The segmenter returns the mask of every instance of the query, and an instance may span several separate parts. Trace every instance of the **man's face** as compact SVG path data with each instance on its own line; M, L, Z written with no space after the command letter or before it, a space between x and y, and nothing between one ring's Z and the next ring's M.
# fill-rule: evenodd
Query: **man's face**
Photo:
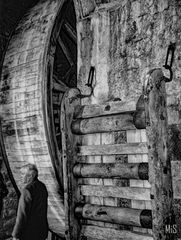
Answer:
M21 172L22 181L25 185L27 182L27 177L28 169L27 168L23 168L19 171Z

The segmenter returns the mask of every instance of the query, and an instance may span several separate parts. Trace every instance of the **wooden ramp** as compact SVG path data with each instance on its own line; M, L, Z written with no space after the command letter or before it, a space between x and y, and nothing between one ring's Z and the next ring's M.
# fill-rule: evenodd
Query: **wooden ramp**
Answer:
M80 106L79 90L73 88L65 93L61 107L61 127L63 142L62 146L63 152L64 193L66 224L66 239L95 239L111 239L118 240L122 239L126 240L137 239L142 240L175 239L175 236L166 232L166 227L174 224L172 179L171 178L171 168L168 149L167 122L167 111L164 75L160 69L155 69L148 73L145 83L143 94L140 98L137 105L133 104L118 102L107 103L104 105L96 105ZM114 137L119 133L124 135L124 143Z

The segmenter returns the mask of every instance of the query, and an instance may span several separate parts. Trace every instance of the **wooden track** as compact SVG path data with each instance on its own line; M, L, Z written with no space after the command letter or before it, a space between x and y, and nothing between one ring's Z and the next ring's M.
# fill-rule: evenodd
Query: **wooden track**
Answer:
M5 56L2 76L0 88L0 100L5 116L2 122L2 129L5 148L11 170L16 183L19 189L21 189L22 183L19 168L26 163L35 163L39 171L39 178L46 184L49 194L49 203L48 216L50 229L59 235L64 237L65 221L65 216L63 202L63 197L61 195L62 175L61 152L56 140L51 106L53 96L48 92L52 89L53 68L54 56L56 45L54 42L60 31L61 25L60 21L62 12L61 11L63 4L69 4L70 1L58 0L42 0L24 16L17 27L11 39ZM53 87L54 89L64 93L67 88L66 85L56 84Z

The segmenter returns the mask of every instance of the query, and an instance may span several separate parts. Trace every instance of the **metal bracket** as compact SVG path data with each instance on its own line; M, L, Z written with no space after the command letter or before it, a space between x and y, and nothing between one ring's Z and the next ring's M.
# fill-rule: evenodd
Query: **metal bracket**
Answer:
M172 81L173 76L172 67L173 62L174 58L174 53L176 45L175 43L170 42L169 46L168 47L166 58L165 63L165 65L163 65L164 68L170 71L170 78L166 78L166 77L164 78L165 82L169 82ZM170 61L168 64L169 59Z
M95 71L95 67L91 66L90 69L88 78L88 82L84 85L87 86L91 89L90 94L85 95L81 94L80 94L76 97L83 98L90 97L93 93L93 86L92 85Z

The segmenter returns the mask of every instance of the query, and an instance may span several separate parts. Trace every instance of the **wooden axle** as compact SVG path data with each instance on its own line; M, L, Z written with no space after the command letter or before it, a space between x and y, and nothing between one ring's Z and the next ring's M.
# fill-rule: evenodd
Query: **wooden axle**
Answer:
M72 122L72 132L75 134L81 134L79 135L94 133L100 133L114 131L127 130L136 129L133 122L133 114L124 114L126 113L122 114L107 116L99 117L84 119L78 119Z
M124 179L135 179L148 180L148 163L123 163L125 164L119 163L101 163L93 164L79 163L74 166L73 171L75 177L98 178L113 178L118 177Z
M136 105L132 103L128 103L128 106L124 103L111 103L103 105L81 106L76 108L74 114L74 119L75 119L72 123L72 132L75 134L80 134L98 133L114 131L128 130L137 129L135 128L144 129L146 126L145 119L144 100L142 96L141 96L138 101Z
M97 104L78 106L79 107L75 108L74 117L76 119L80 119L91 118L95 117L106 116L121 113L134 113L136 109L136 105L135 102L127 102L117 101L115 102L107 102L106 104L100 105L95 105Z
M75 213L78 218L82 218L91 220L98 221L128 225L140 227L145 228L152 228L152 219L151 210L134 209L128 208L124 208L108 206L104 206L91 204L84 204L86 205L76 207L75 209Z

